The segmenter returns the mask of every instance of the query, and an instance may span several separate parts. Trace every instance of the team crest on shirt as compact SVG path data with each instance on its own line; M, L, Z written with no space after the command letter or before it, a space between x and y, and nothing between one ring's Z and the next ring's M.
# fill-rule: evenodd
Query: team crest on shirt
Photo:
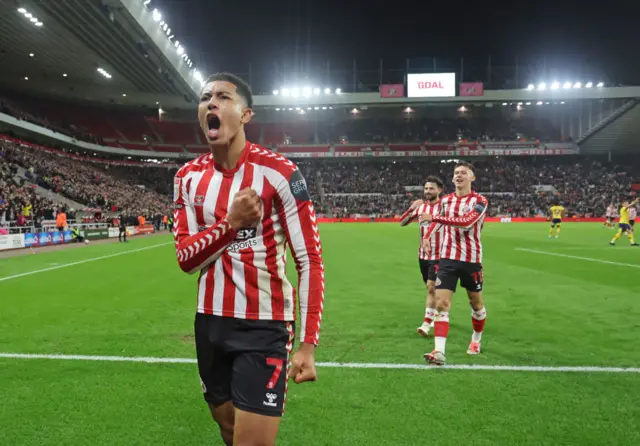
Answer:
M202 206L205 200L205 199L204 195L196 195L194 199L194 204L197 206Z
M466 214L470 212L471 211L471 207L469 205L465 205L465 206L461 208L461 212L462 214Z

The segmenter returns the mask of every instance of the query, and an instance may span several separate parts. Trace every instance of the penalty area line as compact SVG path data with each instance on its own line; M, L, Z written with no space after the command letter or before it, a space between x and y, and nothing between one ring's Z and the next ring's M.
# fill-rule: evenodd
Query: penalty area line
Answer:
M317 366L323 368L375 369L429 370L450 369L450 370L483 371L543 372L547 373L560 372L599 373L640 373L640 368L581 366L523 366L501 365L447 365L441 367L417 364L366 363L317 362ZM187 364L196 364L196 358L141 357L107 356L83 355L41 354L9 353L0 353L0 358L15 359L37 359L83 361L117 362Z
M68 267L110 258L133 253L147 250L175 243L173 242L166 242L141 248L125 251L103 256L83 260L70 263L37 270L27 272L5 277L0 277L0 282L40 273L64 268Z
M531 249L521 248L514 248L518 251L544 255L560 257L593 262L614 265L619 266L623 266L635 268L640 268L640 264L634 264L617 262L600 259L564 254L552 252L535 250Z

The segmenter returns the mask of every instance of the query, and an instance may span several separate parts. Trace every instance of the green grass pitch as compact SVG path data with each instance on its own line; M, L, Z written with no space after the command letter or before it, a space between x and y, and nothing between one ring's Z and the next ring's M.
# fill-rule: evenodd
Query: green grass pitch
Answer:
M640 373L423 369L338 368L318 367L318 382L291 386L279 437L279 445L560 445L640 445ZM488 313L481 356L468 357L465 353L471 334L470 312L464 292L454 295L447 355L450 365L640 367L640 250L629 247L625 236L613 248L607 245L614 232L597 224L564 223L560 239L547 239L547 224L486 224L483 235L485 254L485 301ZM192 334L197 279L178 270L170 235L132 239L128 245L111 243L0 260L0 352L16 353L195 358ZM223 444L203 402L195 364L164 364L0 358L0 445L156 445ZM415 331L424 314L424 291L417 264L418 227L402 228L395 224L325 224L320 226L326 269L325 313L316 361L353 363L424 364L422 355L433 348L433 338L423 339ZM160 244L167 245L6 280L2 278ZM297 283L292 262L288 265L291 280Z

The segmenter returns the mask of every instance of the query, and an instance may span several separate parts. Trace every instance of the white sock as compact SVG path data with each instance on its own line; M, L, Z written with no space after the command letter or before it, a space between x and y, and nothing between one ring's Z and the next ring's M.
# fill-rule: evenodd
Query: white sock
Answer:
M435 350L445 354L446 342L446 336L442 337L443 336L435 336ZM444 322L447 326L447 331L448 333L449 317L449 312L439 312L436 318L436 324L439 322Z
M425 319L430 319L432 322L435 321L436 317L438 314L437 310L434 308L426 308L425 313Z
M486 319L486 310L484 306L480 309L481 310L476 311L472 309L472 318L475 320L481 321L485 319ZM475 329L472 335L472 342L481 342L483 332L476 332Z

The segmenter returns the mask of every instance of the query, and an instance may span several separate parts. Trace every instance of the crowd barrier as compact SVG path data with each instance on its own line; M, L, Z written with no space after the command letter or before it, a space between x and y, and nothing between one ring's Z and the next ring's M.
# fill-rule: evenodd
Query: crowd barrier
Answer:
M373 218L369 217L349 218L329 218L323 217L321 218L317 218L317 222L322 223L363 223L367 222L384 223L399 223L401 219L399 217L387 218ZM532 222L541 223L550 221L546 218L539 218L495 217L487 217L484 222L509 223L515 223ZM605 221L605 218L565 218L562 222L582 222L601 223Z

